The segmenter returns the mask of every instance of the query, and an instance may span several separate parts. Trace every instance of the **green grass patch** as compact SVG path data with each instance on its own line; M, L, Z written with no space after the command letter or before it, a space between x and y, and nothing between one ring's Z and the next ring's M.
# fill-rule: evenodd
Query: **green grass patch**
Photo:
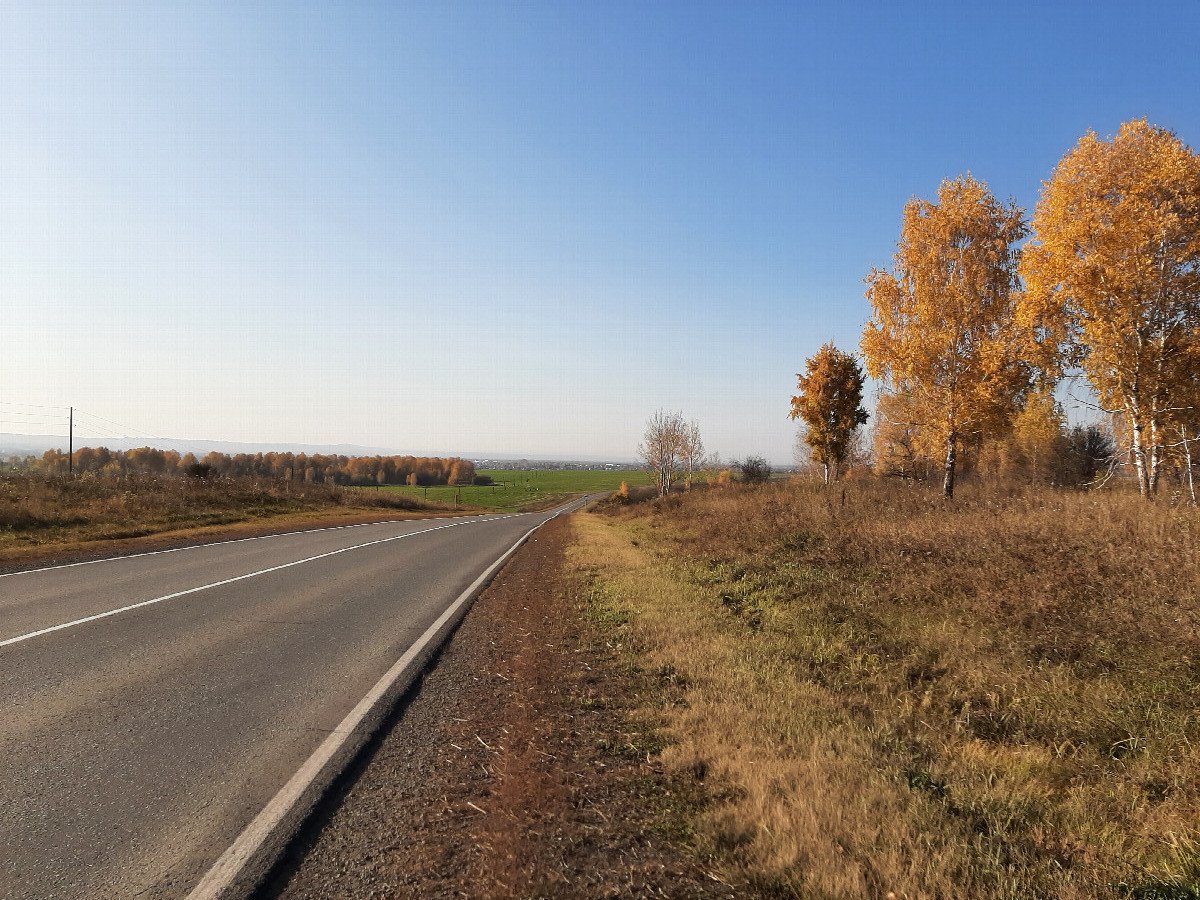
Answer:
M500 510L514 510L541 503L563 499L575 494L618 490L623 480L632 486L649 484L647 473L639 470L563 470L478 470L477 475L490 477L495 483L491 485L447 486L389 486L359 489L368 492L393 492L434 503Z

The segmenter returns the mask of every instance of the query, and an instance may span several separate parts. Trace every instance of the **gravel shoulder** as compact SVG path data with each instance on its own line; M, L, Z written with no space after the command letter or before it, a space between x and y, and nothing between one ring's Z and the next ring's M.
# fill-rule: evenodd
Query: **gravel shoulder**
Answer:
M707 802L701 781L672 779L655 764L662 742L645 715L647 697L670 687L629 667L587 618L563 559L573 529L569 516L548 522L512 559L482 595L437 662L322 805L258 897L297 900L302 898L733 897L736 891L709 874L686 850L690 817Z

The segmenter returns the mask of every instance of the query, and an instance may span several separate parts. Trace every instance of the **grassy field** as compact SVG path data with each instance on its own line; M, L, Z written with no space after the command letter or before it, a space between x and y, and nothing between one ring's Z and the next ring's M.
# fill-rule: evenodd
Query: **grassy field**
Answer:
M772 897L839 898L1200 898L1200 513L1127 495L987 490L966 485L951 505L918 488L856 482L827 491L807 484L721 489L577 517L580 539L571 560L586 605L635 667L684 688L678 702L643 710L673 741L660 760L671 773L704 782L711 802L694 819L693 852L726 878Z
M498 470L485 472L498 482L495 487L355 488L256 479L212 480L147 476L116 477L89 475L74 477L33 472L0 474L0 562L108 541L126 540L188 529L228 527L265 522L300 523L307 518L395 512L411 515L442 514L455 503L474 508L510 510L554 502L574 493L616 490L624 479L635 485L646 482L644 472Z
M77 548L100 541L124 540L186 529L222 527L258 522L299 522L306 518L378 513L381 518L389 513L420 514L426 508L412 498L392 495L369 496L337 488L300 482L254 481L249 479L210 481L189 478L144 476L114 477L88 475L74 478L40 473L9 473L0 475L0 562L38 554L48 549Z
M426 488L406 486L391 486L361 489L367 492L391 492L433 503L453 504L457 501L460 505L501 510L512 510L531 505L557 501L573 494L616 490L624 480L632 486L648 484L648 474L639 470L479 470L477 474L491 477L496 484L489 486L435 486Z

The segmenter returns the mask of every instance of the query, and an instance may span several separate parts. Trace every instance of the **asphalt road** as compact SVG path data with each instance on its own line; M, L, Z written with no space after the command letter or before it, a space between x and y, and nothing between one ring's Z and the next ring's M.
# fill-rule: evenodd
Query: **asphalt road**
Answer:
M267 537L0 576L0 898L182 898L359 699L467 586L523 534L552 512L374 524Z

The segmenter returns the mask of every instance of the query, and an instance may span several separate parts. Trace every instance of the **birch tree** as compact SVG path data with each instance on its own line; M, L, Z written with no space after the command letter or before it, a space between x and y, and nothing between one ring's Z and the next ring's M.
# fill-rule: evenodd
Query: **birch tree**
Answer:
M806 373L797 375L799 393L791 398L790 418L802 420L806 426L804 441L811 449L813 460L823 466L824 483L828 485L831 474L836 482L849 452L857 429L867 421L868 415L862 407L863 375L858 363L853 356L839 350L829 341L812 357L806 361Z
M1181 410L1184 387L1200 359L1200 159L1174 133L1140 120L1124 123L1116 136L1105 141L1089 131L1061 161L1044 187L1032 222L1034 239L1023 255L1022 271L1027 287L1021 315L1041 335L1044 353L1064 366L1081 366L1105 408L1122 411L1130 428L1130 450L1141 494L1148 498L1155 495L1173 416Z
M1187 488L1192 504L1197 503L1194 470L1197 461L1197 451L1200 447L1196 440L1200 435L1200 346L1192 353L1196 361L1190 366L1191 374L1176 388L1171 410L1166 417L1168 424L1168 431L1174 439L1172 449L1181 469L1182 479Z
M698 423L693 420L683 426L680 455L683 472L685 479L685 490L691 490L695 472L704 466L705 450Z
M688 427L680 412L669 412L659 409L648 419L643 439L638 450L648 472L654 480L660 497L665 497L669 492L676 473L679 469Z
M942 183L935 202L915 198L905 205L901 237L891 271L873 269L866 278L873 313L861 341L869 374L905 396L907 409L927 443L940 445L943 459L943 493L948 498L954 494L957 455L965 438L1005 427L1031 383L1032 370L1023 362L1022 341L1015 322L1017 259L1015 244L1027 234L1022 210L1011 201L1000 204L984 184L967 175Z

